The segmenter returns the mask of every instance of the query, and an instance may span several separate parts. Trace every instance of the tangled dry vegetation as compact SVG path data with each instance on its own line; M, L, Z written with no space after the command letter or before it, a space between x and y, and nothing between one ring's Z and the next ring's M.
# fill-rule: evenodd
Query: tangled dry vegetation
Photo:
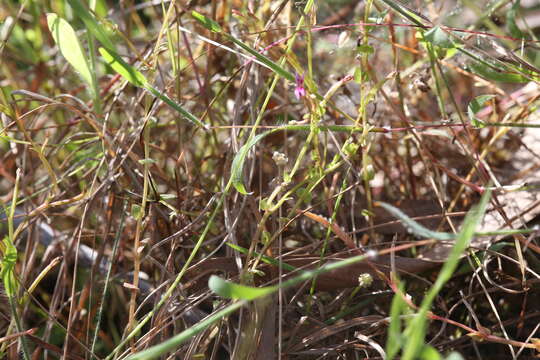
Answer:
M0 354L11 359L110 359L114 358L243 359L519 359L534 358L539 351L540 246L536 229L540 200L537 194L540 171L540 41L540 4L536 1L352 1L91 1L69 0L52 2L7 0L0 4L1 105L0 169L2 296L0 300Z

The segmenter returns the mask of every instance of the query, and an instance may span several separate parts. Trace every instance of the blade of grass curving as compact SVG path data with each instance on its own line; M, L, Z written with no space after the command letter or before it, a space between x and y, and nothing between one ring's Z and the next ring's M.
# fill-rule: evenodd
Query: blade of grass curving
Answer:
M164 342L141 352L132 355L127 358L127 360L146 360L155 359L167 352L172 351L180 346L180 345L199 333L205 330L213 324L219 321L225 317L233 313L247 303L247 301L238 301L210 315L201 321Z
M151 86L144 75L132 66L123 61L119 55L104 48L100 48L99 51L104 59L113 70L119 74L132 84L138 87L143 88L170 106L179 113L186 120L205 129L209 128L201 122L192 114L163 93Z
M254 137L240 148L233 160L231 167L231 180L233 185L237 191L244 195L248 195L248 193L243 182L243 169L245 160L250 149L266 136L278 131L311 131L312 129L311 125L284 125L284 126L270 130L269 130ZM325 131L347 132L351 133L353 132L362 131L362 127L342 125L330 125L326 126L317 126L318 130ZM384 132L384 128L371 128L370 132Z
M231 180L233 185L237 191L244 195L248 195L248 193L243 182L243 169L246 157L250 149L261 140L265 137L272 133L278 129L273 129L260 134L255 136L248 142L241 147L238 152L235 156L232 163L231 168Z
M482 218L485 212L490 199L491 191L487 190L483 195L478 205L469 211L464 220L463 226L456 239L455 244L450 253L441 270L437 279L424 298L418 312L410 323L405 331L405 335L408 340L403 351L403 360L410 360L417 359L423 348L425 343L425 335L427 324L427 317L429 309L433 301L444 285L453 275L462 254L468 246L475 234L475 230Z
M376 202L375 205L383 207L387 211L395 217L402 221L407 229L409 231L421 237L432 238L443 241L454 240L457 236L456 234L443 232L438 232L428 229L412 219L404 213L399 209L389 204L382 202Z
M93 14L89 12L87 8L82 4L80 0L68 0L69 4L73 8L74 12L84 23L88 31L90 31L95 38L100 42L102 46L112 51L116 51L114 44L109 35L99 23L96 19Z
M221 310L209 316L200 322L190 328L162 343L146 350L130 356L127 360L146 360L156 358L167 352L175 349L180 345L221 319L248 303L246 299L232 304ZM261 288L252 288L258 291L250 292L236 291L230 292L236 296L243 294L250 294L250 300L269 295L274 292L291 286L310 279L323 273L351 265L355 263L368 259L370 255L360 255L325 265L319 268L312 270L303 272L297 276L286 281L282 282L280 286L273 286ZM236 285L213 275L209 280L209 286L217 285L226 287ZM222 293L226 296L228 289L224 289ZM216 289L221 292L220 288Z
M192 10L192 16L202 25L209 30L213 32L218 33L226 37L230 41L234 43L241 48L257 59L258 61L266 66L277 74L286 79L292 82L296 81L295 80L295 76L281 66L252 48L235 37L227 33L222 30L218 23L198 12Z
M74 30L68 22L54 13L47 13L47 21L49 29L54 40L64 57L90 87L93 93L95 91L94 80L91 71L90 65L88 60L84 53L83 49Z

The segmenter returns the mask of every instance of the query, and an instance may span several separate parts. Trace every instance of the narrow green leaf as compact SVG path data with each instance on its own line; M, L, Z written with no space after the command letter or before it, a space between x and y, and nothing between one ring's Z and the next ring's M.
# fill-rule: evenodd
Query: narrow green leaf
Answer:
M219 321L223 318L234 312L247 303L243 301L239 301L234 303L215 313L207 317L185 330L162 343L149 348L149 349L143 351L132 355L127 358L127 360L144 360L155 359L167 352L174 350L197 334L205 330L213 324Z
M454 48L455 46L453 42L445 31L442 30L439 25L435 26L424 34L425 40L439 47L446 49Z
M481 63L473 63L469 65L471 70L471 71L489 80L512 83L524 83L529 82L529 79L517 73L512 73L508 72L508 69L495 69L485 64Z
M214 21L195 11L192 11L192 16L204 26L208 29L214 32L220 33L226 37L230 41L234 43L257 59L261 63L277 74L286 79L292 82L296 81L295 80L295 76L281 66L244 43L235 37L222 31L221 27Z
M506 15L506 21L508 30L513 37L516 38L523 38L524 36L523 32L521 30L517 25L516 20L520 6L520 0L516 0L518 1L515 1Z
M480 119L475 116L484 106L488 101L495 97L495 95L480 95L472 100L469 104L467 110L468 116L473 126L478 127L483 127L485 126L484 122Z
M401 316L407 307L407 305L403 299L401 295L396 293L392 300L390 311L390 323L388 329L386 347L385 352L386 350L387 359L392 360L398 353L404 344L405 339L403 337L402 331ZM399 287L399 291L403 293L403 286L400 282Z
M231 180L233 185L237 191L244 195L248 195L248 191L247 191L243 182L243 169L246 157L250 149L262 139L268 135L276 131L278 129L274 129L260 134L254 137L247 143L243 145L235 156L232 163L231 168Z
M154 88L149 85L145 87L151 94L157 97L170 106L179 113L182 117L190 122L203 128L208 130L208 126L204 124L196 117L188 111L174 101L165 94Z
M433 238L438 240L445 241L456 239L456 235L452 233L440 232L433 231L426 228L422 225L412 219L404 213L399 209L389 204L382 202L377 202L378 205L382 207L391 214L402 221L407 230L416 235L427 238Z
M109 35L102 24L101 26L92 13L82 4L80 0L68 0L69 4L73 8L74 12L84 23L88 31L90 31L92 34L103 46L111 51L115 51L115 47L113 42L110 38Z
M268 295L276 291L276 287L272 286L268 287L263 287L259 288L242 285L227 281L213 274L209 279L208 285L211 290L218 295L225 298L232 299L251 300Z
M192 16L202 25L207 29L213 32L218 33L222 32L222 30L219 24L213 20L196 11L192 11Z
M468 246L475 233L475 229L483 217L490 199L491 191L487 190L483 195L478 205L470 210L464 220L462 228L448 257L439 273L439 276L424 298L418 312L405 331L408 341L404 350L402 360L409 360L418 359L418 355L422 350L425 343L425 336L428 320L427 315L432 303L437 295L442 289L445 283L453 276L461 255Z
M93 90L93 79L88 60L84 53L83 49L74 30L68 22L53 13L47 13L47 20L48 26L54 40L64 57L70 64L91 87Z
M123 61L119 55L102 47L98 49L100 53L104 59L113 70L119 74L125 79L135 86L145 88L148 86L148 82L144 75L132 66Z

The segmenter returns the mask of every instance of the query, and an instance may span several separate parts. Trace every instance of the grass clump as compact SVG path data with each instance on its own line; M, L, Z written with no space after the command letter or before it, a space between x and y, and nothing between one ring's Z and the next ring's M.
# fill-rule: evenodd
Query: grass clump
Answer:
M8 0L0 5L0 115L0 212L2 304L0 322L0 354L7 358L139 359L160 358L256 359L262 356L284 359L351 358L455 359L464 358L516 359L537 356L538 312L532 300L538 296L537 194L540 80L538 9L534 2L413 1L406 3L393 0L302 2L261 1L257 3L211 1L207 3L80 1L45 2Z

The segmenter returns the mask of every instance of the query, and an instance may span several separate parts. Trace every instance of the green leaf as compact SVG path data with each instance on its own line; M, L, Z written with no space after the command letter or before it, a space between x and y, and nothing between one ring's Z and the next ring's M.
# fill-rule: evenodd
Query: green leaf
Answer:
M440 360L443 358L442 357L438 351L433 347L429 345L425 345L423 348L419 358L423 360Z
M478 127L483 127L485 126L484 122L480 119L476 117L476 114L483 108L485 103L486 103L490 100L496 96L494 95L482 95L473 99L469 104L467 110L468 116L473 126Z
M515 1L506 15L507 28L511 35L515 38L523 38L524 36L523 32L519 28L516 23L516 16L518 15L518 11L520 7L520 0L516 0L518 1Z
M115 47L107 32L104 30L104 26L98 23L98 22L92 13L90 13L86 7L82 4L80 0L68 0L69 4L73 9L75 14L83 21L87 29L103 46L111 51L115 51Z
M473 63L469 65L472 72L481 76L489 80L512 83L524 83L529 82L529 79L517 73L511 73L506 69L502 69L498 68L494 65L496 68L483 63Z
M250 149L262 139L268 135L276 131L276 129L273 129L255 136L248 142L241 147L238 152L235 156L232 163L231 168L231 178L232 184L238 192L244 195L248 195L248 191L247 191L243 182L243 169L246 157Z
M440 28L440 26L435 26L425 33L424 36L425 40L441 48L448 49L456 47L453 42L445 31Z
M456 234L443 232L438 232L430 230L426 228L422 225L415 221L409 217L399 209L389 204L382 202L375 203L382 207L391 214L402 221L407 230L412 233L421 237L428 238L433 238L438 240L445 241L452 240L456 238Z
M251 300L268 295L276 291L276 287L273 286L260 288L247 286L236 284L225 280L213 274L209 279L208 284L209 287L213 292L222 297L230 299L234 299Z
M295 80L295 76L291 73L286 70L281 66L260 53L244 43L233 36L222 31L221 27L214 21L195 11L192 11L192 16L204 26L208 29L214 32L223 34L229 40L234 43L247 52L252 55L261 63L282 77L292 82L296 81Z
M128 81L134 85L145 89L158 98L170 106L180 114L185 119L192 123L207 129L209 128L202 123L199 119L171 99L165 94L156 89L150 85L144 75L137 70L132 66L124 62L119 55L104 48L100 48L99 51L105 60L114 70Z
M53 13L47 13L47 20L48 26L54 40L64 57L80 75L86 83L90 85L92 89L94 88L93 83L93 79L90 68L90 65L85 55L82 47L75 32L69 23L55 14Z
M246 303L241 301L231 304L207 317L185 330L160 344L153 346L146 350L132 355L127 358L127 360L142 360L155 359L167 352L175 350L181 345L199 333L205 330L213 324L219 321L223 318L237 310Z
M4 285L5 292L8 297L14 297L17 292L17 282L14 274L17 258L17 251L15 247L7 236L3 239L4 249L3 256L0 262L0 276Z
M132 84L138 87L146 88L148 86L148 82L144 75L132 66L123 61L119 55L102 47L98 49L100 53L104 59L113 70L119 74L125 79Z
M222 32L222 30L219 24L213 20L196 11L192 11L192 16L202 25L207 29L213 32L218 33Z
M474 236L476 227L484 216L491 195L491 191L487 190L483 195L478 205L470 210L464 220L462 228L455 241L455 243L438 276L435 282L425 296L418 312L408 326L404 333L408 340L404 349L402 359L407 360L417 359L425 344L425 339L428 317L428 312L432 303L437 295L442 289L445 283L453 276L461 256Z
M386 349L387 359L390 360L394 358L404 344L405 340L402 334L402 329L401 316L407 308L407 303L403 300L402 295L404 292L403 286L400 282L399 286L399 290L402 294L395 294L392 300L390 311L390 323L388 328L387 337Z
M203 128L207 130L208 126L204 124L195 116L174 101L165 94L161 92L148 84L145 88L153 95L157 97L170 106L179 113L182 117L190 122Z

